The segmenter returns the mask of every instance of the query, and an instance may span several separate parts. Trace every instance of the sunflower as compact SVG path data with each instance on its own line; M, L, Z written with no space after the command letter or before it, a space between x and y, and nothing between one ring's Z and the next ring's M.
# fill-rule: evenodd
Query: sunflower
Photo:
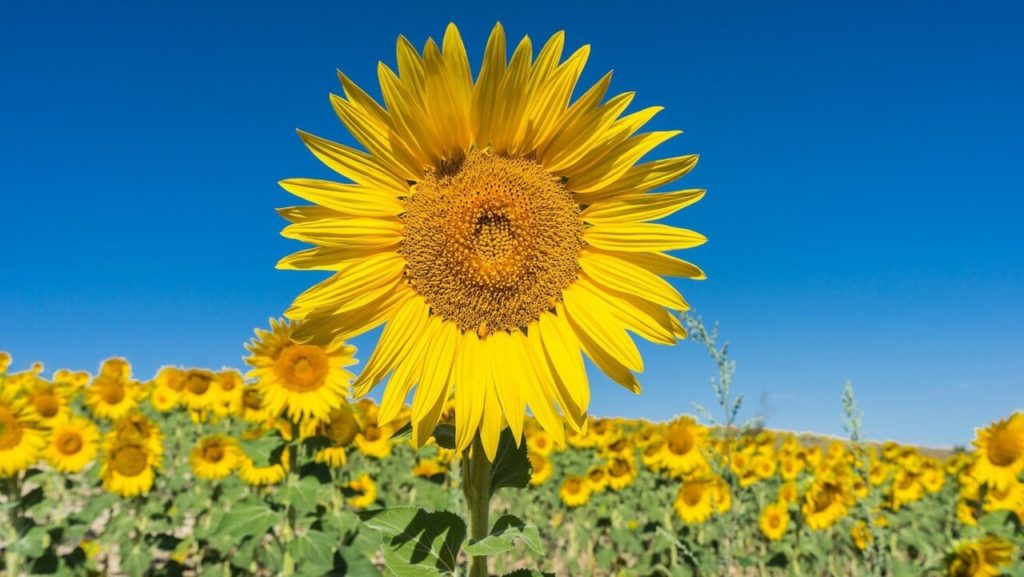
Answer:
M778 497L778 501L790 504L796 503L799 496L798 488L796 483L792 481L788 481L779 486Z
M236 439L222 435L212 435L201 438L190 454L189 459L196 477L211 480L221 479L231 474L238 464L239 452Z
M111 358L103 361L100 367L100 375L105 376L118 381L130 381L132 371L130 363L125 358Z
M541 429L532 432L526 437L527 445L530 451L540 454L546 457L550 455L553 448L553 444L551 436Z
M389 438L393 431L388 427L381 428L376 425L371 423L366 425L362 431L355 438L355 443L359 451L363 454L370 457L378 459L383 459L389 456L391 452L391 444Z
M1008 418L998 421L983 429L977 429L975 442L976 456L973 466L973 475L979 480L997 488L1001 488L1017 480L1024 467L1024 412L1016 412Z
M985 495L985 499L983 505L983 510L988 511L1005 510L1014 511L1024 508L1024 483L1017 481L1002 488L989 488Z
M348 405L344 405L331 411L326 421L320 422L317 426L317 434L326 439L329 445L317 452L315 460L334 468L340 468L345 466L347 462L346 450L354 441L356 437L361 431L360 425L352 409Z
M58 471L64 473L75 473L84 469L95 457L98 450L99 432L95 424L87 419L79 417L71 417L54 424L46 447L43 452L45 459Z
M457 450L465 450L478 432L488 458L493 459L504 422L520 439L527 406L559 445L565 436L558 408L578 431L585 422L589 393L581 352L616 382L637 393L643 361L628 331L655 342L671 344L685 332L672 311L687 310L688 304L662 276L705 278L701 269L664 252L701 245L706 239L696 232L651 223L701 199L704 190L649 193L689 172L698 159L695 155L636 163L677 131L636 133L660 108L650 108L619 118L633 98L628 92L603 102L611 77L607 75L574 102L569 102L590 50L584 47L562 62L564 34L555 34L533 60L531 41L525 37L507 63L504 29L494 27L475 83L458 29L449 24L441 46L429 39L421 54L403 37L398 42L398 74L380 65L383 107L340 73L344 97L331 97L338 115L367 153L300 132L302 140L323 163L354 182L349 184L307 179L284 180L283 188L315 205L280 210L291 223L281 234L316 246L282 259L279 268L329 270L336 274L297 297L286 316L307 320L296 335L337 342L385 325L375 350L357 382L357 394L365 394L391 373L381 409L381 423L393 420L410 390L417 387L412 406L413 443L421 446L430 437L450 389L455 388Z
M219 395L214 386L215 376L213 372L205 369L188 369L183 374L182 402L189 411L205 413L214 409L219 400Z
M285 447L279 455L266 465L262 466L258 465L244 452L240 452L238 458L238 472L243 481L252 486L276 485L282 481L290 468L290 455L289 448Z
M994 577L1001 573L1000 567L1008 566L1013 560L1014 547L1008 540L992 535L988 535L981 539L970 541L963 541L956 543L946 557L947 574L951 577Z
M125 497L147 494L155 481L155 469L158 465L156 457L149 449L145 442L137 438L113 438L108 442L101 469L101 473L103 488L109 492L118 494Z
M673 504L675 510L685 524L701 524L708 520L714 512L714 502L715 492L712 482L707 479L699 478L692 478L684 481L680 487Z
M608 484L611 489L616 490L621 490L633 483L637 475L637 471L634 458L616 455L612 457L606 468L608 475Z
M42 450L46 443L46 438L43 432L32 423L24 419L25 410L20 410L12 403L0 402L0 477L12 476L32 466L39 458Z
M164 449L162 432L154 422L142 414L135 413L126 416L115 423L111 431L107 433L106 439L107 445L113 445L119 440L130 440L144 444L149 452L159 458L162 454Z
M371 506L375 503L377 495L377 486L373 479L367 474L362 474L347 484L346 489L354 494L346 500L350 506L359 509L365 509Z
M25 392L25 418L43 426L48 427L57 422L68 419L69 414L68 399L66 393L52 383L37 378L34 383L28 386Z
M322 346L314 344L300 343L292 339L297 323L271 322L272 331L256 331L257 336L246 348L253 354L244 360L254 368L247 376L258 379L257 386L267 410L275 416L285 413L292 421L307 419L321 420L326 419L331 410L340 407L348 396L351 379L355 377L344 368L356 363L354 358L355 348L340 342Z
M847 513L850 499L846 489L841 481L836 479L818 479L807 492L802 507L803 516L808 527L815 530L821 530L829 528Z
M553 469L551 462L548 457L536 452L529 452L528 455L531 467L531 472L530 485L537 486L542 484L548 480L552 475Z
M891 506L893 510L899 510L902 506L923 498L924 490L921 480L921 476L902 469L896 473L890 489Z
M778 464L781 477L786 481L790 481L795 480L803 469L804 465L802 461L794 455L788 454L781 458Z
M0 351L0 374L6 374L11 362L11 358L10 354L5 351Z
M150 403L155 410L161 413L169 412L175 409L180 405L181 395L173 390L163 387L158 386L152 390L149 399Z
M416 466L412 469L412 474L416 477L427 479L441 478L447 473L447 469L436 459L423 459L418 462Z
M769 541L776 541L782 538L786 531L789 521L789 512L785 503L775 503L764 506L759 519L759 526L762 533Z
M598 493L603 491L608 487L609 479L608 469L604 466L598 465L594 465L587 470L585 477L587 483L592 493Z
M150 404L159 412L168 412L178 407L181 403L185 380L185 372L175 367L165 366L160 369L153 381L153 386L150 397Z
M874 539L872 534L866 522L862 520L857 520L851 528L850 535L857 549L864 551L873 543Z
M116 369L112 368L96 377L85 391L84 399L86 404L97 418L113 420L117 420L131 412L137 407L141 394L137 383L121 377L124 373L123 369Z
M777 465L776 461L772 456L766 455L757 455L752 462L752 469L759 479L769 479L775 476L777 469Z
M707 435L707 429L688 416L684 416L669 424L663 435L664 441L660 455L662 467L674 473L688 475L707 467L702 451Z
M590 486L584 478L574 475L570 475L565 478L559 490L559 495L564 504L568 507L573 508L581 506L589 501L591 494L591 490Z
M242 398L244 387L244 381L240 372L233 369L226 369L216 373L214 376L215 389L217 393L218 399L214 406L214 412L221 416L236 415L241 412Z
M246 385L243 389L241 397L240 415L244 421L252 424L263 425L275 418L271 411L264 402L261 394L256 386L252 385Z

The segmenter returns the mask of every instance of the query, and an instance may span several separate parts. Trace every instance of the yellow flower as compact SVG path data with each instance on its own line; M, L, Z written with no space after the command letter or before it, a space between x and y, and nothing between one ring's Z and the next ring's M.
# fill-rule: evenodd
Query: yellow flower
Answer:
M391 446L389 438L393 431L389 427L379 428L376 424L369 424L356 436L355 441L357 447L360 452L367 456L378 459L383 459L389 456L391 451Z
M773 541L779 540L785 534L789 521L789 513L785 502L766 505L762 511L759 520L759 526L762 533L768 540Z
M100 372L100 376L105 376L117 381L129 381L131 378L131 365L125 358L111 358L101 362Z
M592 493L598 493L603 491L608 487L609 479L608 469L604 466L598 465L594 465L588 469L585 478L589 488Z
M414 476L429 479L446 474L447 469L434 459L424 459L419 461L412 471Z
M572 508L580 506L588 502L591 494L590 485L582 477L572 475L565 478L559 490L559 495L565 505Z
M1004 510L1015 511L1024 507L1024 483L1015 480L1012 484L1005 485L1003 488L990 487L985 494L985 500L983 504L983 510L988 511Z
M257 331L258 336L246 347L253 353L245 361L254 368L247 376L258 379L257 387L267 410L275 416L284 414L293 421L306 419L325 420L332 410L341 406L349 395L350 382L354 375L344 369L356 363L354 357L355 347L339 342L322 346L294 341L291 337L298 325L290 322L274 322L269 337L267 331Z
M329 445L317 453L315 460L324 463L333 468L340 468L345 466L347 462L347 455L346 450L354 441L361 430L360 425L352 409L348 405L344 405L331 411L326 421L320 422L317 426L317 434L327 439Z
M412 388L413 443L421 447L432 434L450 389L455 388L456 450L466 449L478 432L486 454L493 459L504 423L520 439L527 407L559 446L565 434L556 404L577 430L583 426L590 395L581 352L614 381L637 393L642 357L627 330L648 340L671 345L685 333L674 313L689 306L662 276L705 277L697 267L664 253L703 244L702 234L653 223L702 198L703 190L648 194L688 172L697 163L694 155L635 164L677 131L637 133L657 107L619 118L633 97L628 93L604 101L610 75L570 105L570 99L590 49L583 48L561 62L564 34L553 35L533 62L531 41L524 38L507 64L503 28L494 27L475 83L458 30L450 24L440 45L429 40L422 54L401 37L398 44L399 75L380 67L384 108L341 74L344 96L331 99L340 117L367 153L301 132L302 140L321 161L354 182L347 184L307 179L283 180L282 187L315 205L280 210L291 223L281 234L316 246L281 260L279 268L332 270L335 275L299 295L286 315L310 321L298 333L321 341L347 339L385 324L374 352L356 383L361 396L393 372L382 402L380 423L392 422Z
M11 358L10 354L5 351L0 351L0 374L6 374L11 362Z
M713 482L707 479L699 478L692 478L684 481L681 485L673 504L675 510L685 524L702 524L714 514L714 502L715 492Z
M15 406L4 402L0 402L0 478L14 475L29 468L38 461L41 452L46 443L46 439L42 431L37 429L35 425L22 419L23 411L16 410Z
M241 414L244 389L244 382L242 376L236 369L226 369L215 373L214 382L218 398L214 406L214 411L221 416Z
M159 412L164 413L169 412L175 409L179 406L181 399L181 394L168 388L158 386L152 390L149 400L154 409Z
M137 407L141 394L138 384L132 381L115 376L125 374L124 369L110 369L96 377L85 391L85 402L95 416L102 419L117 420L128 414Z
M791 455L786 455L779 461L779 470L780 474L784 480L789 481L795 480L803 469L804 465L800 459Z
M47 428L58 421L66 420L69 416L68 399L65 393L52 383L37 378L34 383L28 386L25 392L25 419L33 421Z
M795 482L789 481L780 485L778 496L778 501L790 504L795 504L799 497L798 487Z
M552 465L549 459L543 455L538 453L530 452L528 455L531 465L532 470L530 484L534 486L540 485L547 481L551 476L553 471Z
M1002 488L1016 480L1024 469L1024 412L1016 412L1008 418L997 422L984 429L977 429L974 443L976 450L972 473L978 480L998 488Z
M56 470L65 473L75 473L84 469L95 457L98 450L99 432L95 424L87 419L79 417L73 417L54 424L46 447L43 452L44 457Z
M189 411L203 413L214 410L219 398L217 391L214 387L214 374L210 370L193 368L185 371L183 377L182 402Z
M752 469L759 479L769 479L774 477L777 469L776 462L771 456L765 455L759 455L754 458L752 465Z
M828 529L847 513L850 499L846 489L841 481L837 479L819 479L808 489L802 508L803 516L808 527L815 530Z
M858 520L851 528L851 537L856 547L862 551L867 549L874 541L873 535L868 526L863 520Z
M370 507L375 503L377 495L377 486L373 479L367 474L363 474L358 477L346 485L347 489L355 494L347 499L350 506L359 509L364 509Z
M529 450L547 457L551 454L553 447L552 437L542 429L539 429L530 433L526 439Z
M661 446L660 463L662 467L676 474L690 475L707 467L702 451L707 435L707 429L688 416L683 416L669 424L663 434L664 442Z
M139 414L130 414L115 422L113 429L106 435L106 442L110 447L120 440L129 440L144 444L149 452L156 457L160 457L164 450L162 433L155 423L143 415Z
M974 508L966 501L960 499L957 503L956 514L958 521L965 526L977 526L977 519Z
M870 467L868 476L870 484L877 487L883 484L888 480L890 473L890 465L883 463L876 463Z
M1008 540L995 536L989 535L979 540L957 542L947 555L946 560L947 575L951 577L994 577L1001 573L1000 568L1008 565L1013 561L1014 547Z
M290 455L289 448L285 447L281 453L264 466L259 466L247 455L243 452L239 452L238 463L238 472L243 481L252 486L276 485L282 481L290 468Z
M919 475L902 469L897 471L890 490L891 506L893 510L898 510L904 505L918 500L922 498L924 494L924 489Z
M231 474L238 464L239 450L235 439L222 435L209 435L200 440L190 454L189 459L196 477L211 480L221 479Z
M611 489L616 490L621 490L633 483L637 475L636 465L633 457L624 457L616 455L612 457L606 468L608 475L608 484Z
M144 442L136 438L116 438L108 443L101 470L101 475L104 489L109 492L118 494L125 497L147 494L152 487L155 478L156 458L148 448Z

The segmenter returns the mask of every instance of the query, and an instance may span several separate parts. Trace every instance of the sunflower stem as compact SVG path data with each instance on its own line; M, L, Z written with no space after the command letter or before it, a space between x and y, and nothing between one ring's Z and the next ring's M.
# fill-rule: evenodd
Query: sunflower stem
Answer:
M8 532L5 538L7 545L4 549L4 562L8 575L15 577L19 574L19 559L14 547L21 538L21 505L20 500L21 488L19 482L20 473L15 473L6 480L4 493L7 493L9 517L10 522Z
M491 463L488 459L479 436L474 439L471 456L469 450L463 454L463 489L469 514L469 527L471 540L475 541L486 537L489 532L489 512L491 469ZM487 556L476 556L471 559L469 577L488 577Z

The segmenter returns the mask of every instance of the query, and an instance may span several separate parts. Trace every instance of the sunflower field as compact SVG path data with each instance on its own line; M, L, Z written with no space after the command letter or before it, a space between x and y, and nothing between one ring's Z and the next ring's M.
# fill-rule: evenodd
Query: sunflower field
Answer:
M364 399L316 416L286 408L299 405L275 402L276 379L260 374L258 357L269 347L296 372L306 363L347 352L326 347L313 352L288 339L287 323L276 323L250 346L254 368L247 380L239 371L165 367L151 379L138 379L125 359L105 360L96 375L59 369L46 379L41 364L18 374L0 369L0 475L3 481L3 567L7 575L464 575L468 555L488 553L493 574L560 575L1024 575L1020 546L1024 533L1024 412L978 430L973 451L936 456L910 446L806 438L754 428L705 426L689 415L665 423L592 417L581 434L569 429L562 447L531 417L519 447L506 431L492 478L494 530L482 540L467 538L461 485L465 463L454 449L454 401L447 401L434 436L418 452L412 446L408 406L391 423L381 423L379 405Z

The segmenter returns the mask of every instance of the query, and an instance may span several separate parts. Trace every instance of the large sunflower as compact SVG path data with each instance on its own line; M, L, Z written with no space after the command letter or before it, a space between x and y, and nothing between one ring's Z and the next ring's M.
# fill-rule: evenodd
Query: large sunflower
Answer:
M99 433L98 429L94 423L87 419L79 417L70 417L53 425L49 441L43 452L45 458L58 472L73 473L83 470L95 457L98 451Z
M1008 418L998 421L986 428L977 430L974 444L977 450L973 468L973 475L979 480L1000 489L1018 480L1020 474L1024 469L1024 412L1016 412Z
M281 183L286 190L316 205L281 209L291 223L281 234L317 246L282 259L279 268L334 271L334 275L298 296L286 316L308 320L296 336L334 342L386 325L356 385L362 396L391 374L383 399L381 423L392 421L415 386L412 408L413 439L418 445L429 439L450 391L454 387L457 449L465 449L479 430L485 452L493 459L505 420L517 439L521 436L527 406L560 445L565 437L559 409L577 430L584 425L589 393L581 351L612 379L634 392L641 390L634 373L643 370L641 355L627 330L655 343L672 344L685 333L674 312L689 308L682 297L662 276L704 278L700 268L665 253L702 244L706 238L692 231L651 223L701 199L703 190L650 193L689 172L698 160L694 155L638 163L677 131L637 132L661 108L653 107L622 116L634 96L628 92L605 100L611 73L571 102L590 47L583 47L562 61L564 34L554 34L534 59L531 39L524 37L507 62L505 33L499 24L491 34L475 82L457 27L449 25L440 46L429 39L421 53L400 36L397 49L398 74L382 64L378 67L383 107L339 72L344 95L330 98L337 114L366 152L300 132L301 139L321 161L352 183L292 178Z
M37 461L46 442L45 434L33 423L23 418L24 412L17 404L5 402L0 398L0 478L14 475L30 467Z

